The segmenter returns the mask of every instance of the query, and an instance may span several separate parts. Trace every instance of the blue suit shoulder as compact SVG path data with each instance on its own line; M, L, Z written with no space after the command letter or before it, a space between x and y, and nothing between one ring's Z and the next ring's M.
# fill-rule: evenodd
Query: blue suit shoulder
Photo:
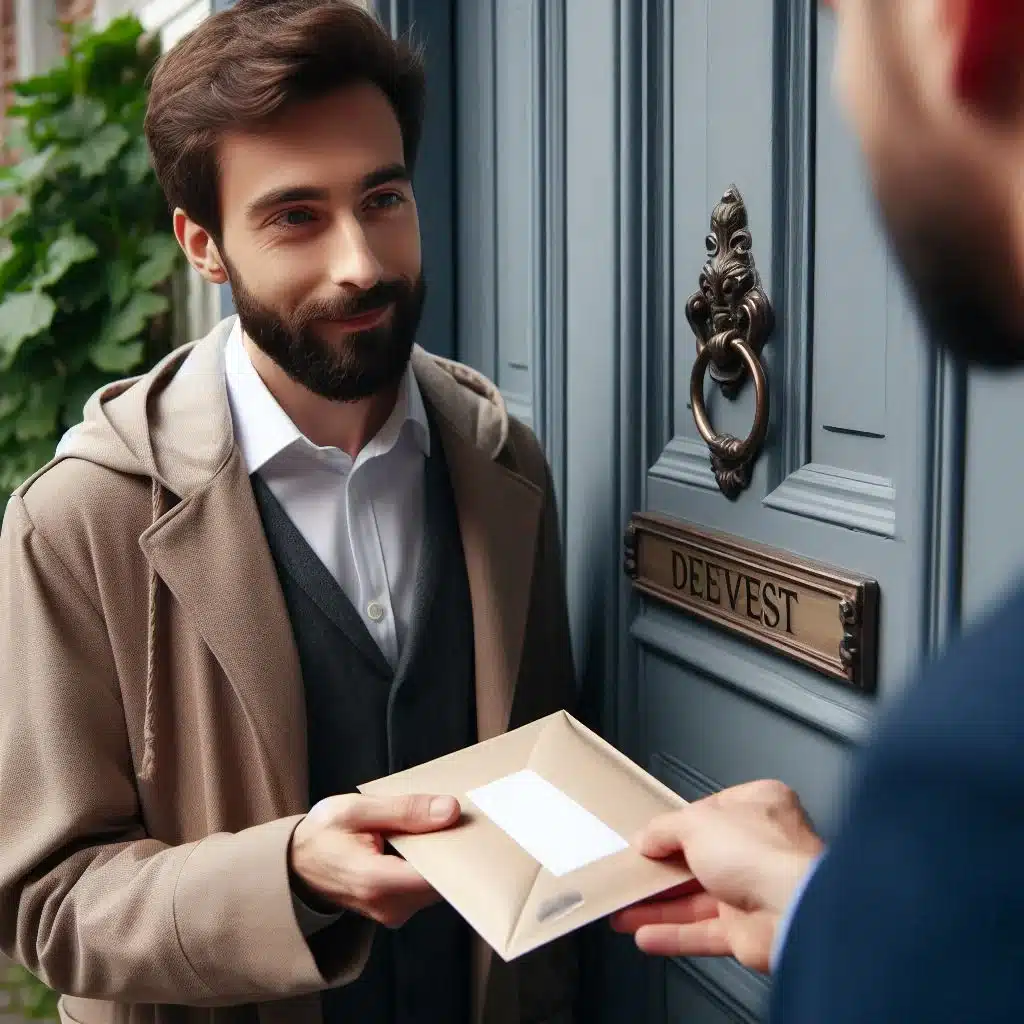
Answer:
M998 1022L1024 1020L1024 590L1019 590L926 670L885 717L863 757L845 821L806 891L793 921L774 983L772 1020L778 1024L878 1024Z

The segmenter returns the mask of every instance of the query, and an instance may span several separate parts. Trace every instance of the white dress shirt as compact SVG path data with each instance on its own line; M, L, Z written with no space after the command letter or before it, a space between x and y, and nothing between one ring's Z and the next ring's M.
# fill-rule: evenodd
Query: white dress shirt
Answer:
M236 320L225 350L227 390L235 436L249 474L258 473L311 547L341 587L392 667L396 667L413 611L414 590L423 537L424 464L430 449L430 432L421 393L410 366L402 379L396 404L386 423L354 459L338 448L317 446L301 433L259 377L243 344L240 323ZM300 929L307 937L327 927L342 915L315 912L293 894L293 906Z
M241 328L237 318L226 346L226 383L236 439L249 474L258 473L353 605L389 663L396 668L413 610L414 591L423 538L424 465L430 449L430 433L422 397L411 367L405 372L391 417L354 459L338 448L317 446L304 436L280 406L254 368L242 340Z

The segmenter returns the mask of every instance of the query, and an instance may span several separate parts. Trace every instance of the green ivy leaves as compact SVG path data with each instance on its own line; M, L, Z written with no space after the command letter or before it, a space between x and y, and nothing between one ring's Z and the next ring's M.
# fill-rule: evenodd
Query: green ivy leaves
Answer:
M141 289L150 289L165 281L179 264L181 257L181 251L175 238L171 235L152 235L143 240L139 248L138 255L144 260L135 271L133 276L134 286Z
M143 341L137 340L143 333L149 319L169 310L169 302L165 297L149 292L134 292L124 307L116 311L105 323L95 344L90 347L89 354L92 363L99 369L106 372L124 374L140 363L144 349Z
M58 152L57 147L50 147L26 158L20 164L0 170L0 195L31 195L37 185L44 180Z
M60 67L14 86L17 102L9 114L15 119L21 161L0 171L0 196L16 197L17 207L0 225L0 511L10 490L49 459L62 432L80 419L85 398L109 380L142 372L170 350L170 280L182 262L165 203L152 170L143 131L147 79L159 49L144 39L140 24L132 17L117 19L100 33L88 30L69 38L69 54Z
M36 288L46 288L57 284L74 264L90 260L98 255L98 248L90 238L72 235L59 238L49 247L42 273L33 281Z
M69 154L70 161L76 165L84 177L93 178L104 173L130 139L128 132L120 124L106 124Z
M75 96L68 105L52 116L42 118L36 128L36 136L42 133L51 134L57 139L78 141L87 138L104 124L107 118L106 106L100 100L85 96Z
M9 295L0 305L0 369L10 368L23 344L49 328L56 312L56 304L48 294L34 291Z
M40 381L33 381L27 385L27 392L22 403L15 426L15 438L21 442L49 439L57 429L59 413L59 401L62 390L62 382L58 377Z
M150 156L145 138L140 137L130 140L121 161L123 169L131 186L138 185L144 181L151 172Z

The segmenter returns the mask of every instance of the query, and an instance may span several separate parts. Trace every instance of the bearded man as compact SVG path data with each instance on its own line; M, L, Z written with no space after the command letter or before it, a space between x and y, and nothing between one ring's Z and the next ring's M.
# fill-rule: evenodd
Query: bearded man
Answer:
M443 829L458 822L458 803L446 793L388 802L353 795L359 783L419 764L574 704L575 692L555 502L548 465L534 435L508 415L496 387L468 368L430 356L414 343L425 293L413 175L425 90L419 59L354 2L243 0L207 20L162 59L152 83L146 128L157 174L173 211L175 234L190 263L209 283L231 283L238 313L146 375L100 391L52 463L19 489L6 510L0 554L0 948L62 993L61 1018L85 1023L446 1024L570 1021L576 985L573 943L558 943L512 965L491 961L464 923L411 867L384 846L387 834Z

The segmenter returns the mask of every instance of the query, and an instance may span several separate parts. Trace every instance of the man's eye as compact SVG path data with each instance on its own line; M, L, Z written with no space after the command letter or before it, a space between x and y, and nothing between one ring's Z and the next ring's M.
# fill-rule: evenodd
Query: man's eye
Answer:
M283 227L296 227L301 226L312 221L313 216L309 211L301 210L288 210L278 215L275 219L274 223Z
M378 210L389 209L400 205L405 202L405 198L401 193L392 191L376 194L368 200L367 205L369 208Z

